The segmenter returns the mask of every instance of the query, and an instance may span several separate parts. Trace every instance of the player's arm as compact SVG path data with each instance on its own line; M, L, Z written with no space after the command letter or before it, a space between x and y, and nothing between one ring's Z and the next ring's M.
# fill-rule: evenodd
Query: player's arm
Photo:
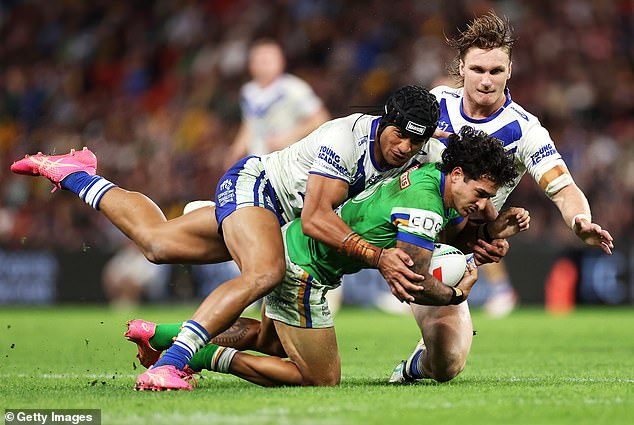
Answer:
M574 182L566 167L562 165L557 165L544 173L539 182L540 186L558 208L565 222L578 237L587 245L600 247L605 253L610 254L612 253L611 249L614 248L613 239L609 232L597 224L592 222L592 217L589 204L584 194Z
M410 292L414 299L413 303L425 305L451 305L458 304L467 299L471 289L477 280L477 268L469 265L462 280L453 288L443 284L431 274L429 269L432 255L432 251L414 244L398 240L396 246L401 249L411 257L414 263L413 270L425 277L424 281L419 284L418 288Z
M228 169L247 154L247 148L248 140L251 136L251 132L248 126L244 120L243 120L241 124L234 140L225 159L224 163L225 169Z
M306 235L335 248L342 254L364 263L373 268L378 268L390 286L395 296L403 301L410 301L414 299L408 294L407 289L413 289L416 282L422 280L422 276L415 273L409 268L414 263L401 249L382 249L364 240L349 227L333 210L347 198L349 185L343 180L324 176L317 174L310 174L308 180L302 213L302 231Z
M454 232L458 231L452 244L465 252L473 252L477 265L489 262L482 259L499 255L504 256L508 250L508 243L506 239L519 233L528 230L530 225L530 216L528 211L523 208L517 207L513 207L503 211L491 222L470 222L460 228L456 226L450 227L457 227Z

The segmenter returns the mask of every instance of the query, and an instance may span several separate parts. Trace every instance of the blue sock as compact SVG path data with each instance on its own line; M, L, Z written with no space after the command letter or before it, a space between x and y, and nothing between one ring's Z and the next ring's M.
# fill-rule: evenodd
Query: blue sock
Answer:
M423 374L419 370L419 363L422 353L423 355L424 350L421 350L416 353L412 359L410 366L410 370L409 373L410 377L417 379L421 379L423 378Z
M205 329L199 324L192 320L188 320L183 326L177 338L172 345L153 367L157 367L167 365L173 365L178 369L182 370L191 359L196 352L206 346L210 339L209 335Z
M99 203L104 194L110 189L117 186L99 175L91 176L86 171L79 171L70 174L60 182L61 187L76 194L89 205L98 210Z

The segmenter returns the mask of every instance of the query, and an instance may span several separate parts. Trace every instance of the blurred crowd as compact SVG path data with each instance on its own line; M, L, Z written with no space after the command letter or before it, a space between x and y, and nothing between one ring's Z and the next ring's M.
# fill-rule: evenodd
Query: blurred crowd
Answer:
M254 0L92 0L5 0L0 5L0 245L6 247L46 247L75 250L94 246L113 251L123 245L123 237L109 222L67 192L51 194L52 185L44 180L12 176L8 166L24 153L65 153L71 148L90 147L99 157L98 173L124 188L146 193L171 216L179 215L185 202L195 199L211 199L224 168L223 159L240 123L239 88L248 78L246 65L248 45L259 37L278 39L287 57L289 71L309 82L334 117L379 107L392 89L411 82L431 87L446 80L446 67L454 57L445 41L474 16L492 10L509 17L516 30L511 96L546 125L579 185L590 200L596 222L610 230L619 246L634 239L634 60L634 0L491 1L443 0L418 1ZM566 228L557 211L527 176L509 202L530 207L533 218L527 237L564 245L579 243Z

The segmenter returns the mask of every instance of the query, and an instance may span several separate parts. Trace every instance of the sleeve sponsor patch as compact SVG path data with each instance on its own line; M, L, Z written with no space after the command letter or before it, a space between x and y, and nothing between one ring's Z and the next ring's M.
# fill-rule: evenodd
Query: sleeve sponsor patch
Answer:
M530 156L532 165L536 165L543 159L550 156L554 155L558 153L554 146L550 142L542 147L537 151Z
M443 217L433 211L408 208L392 208L391 221L399 230L416 235L422 236L434 240L443 227Z
M351 178L351 173L344 165L341 156L329 146L321 146L316 159L313 165L313 170L325 172L342 178L349 182Z

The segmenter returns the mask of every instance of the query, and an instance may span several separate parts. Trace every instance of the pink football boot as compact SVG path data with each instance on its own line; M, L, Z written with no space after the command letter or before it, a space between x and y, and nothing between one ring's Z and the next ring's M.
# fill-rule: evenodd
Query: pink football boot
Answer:
M24 158L13 163L11 167L11 171L18 174L37 176L43 176L49 179L57 188L61 188L60 183L63 179L74 172L83 171L87 172L91 176L96 174L97 162L97 158L88 148L84 147L82 151L76 151L72 148L70 153L62 155L44 155L41 152L35 155L26 155Z
M126 322L128 329L124 335L128 340L137 344L138 352L136 356L144 367L149 368L157 362L161 355L161 351L158 351L151 347L149 340L155 335L156 324L142 320L137 319Z
M195 386L196 384L195 380L189 371L178 370L174 365L164 365L156 368L152 367L139 376L136 381L134 389L138 391L151 390L151 391L190 390L194 389L188 381L193 380Z

